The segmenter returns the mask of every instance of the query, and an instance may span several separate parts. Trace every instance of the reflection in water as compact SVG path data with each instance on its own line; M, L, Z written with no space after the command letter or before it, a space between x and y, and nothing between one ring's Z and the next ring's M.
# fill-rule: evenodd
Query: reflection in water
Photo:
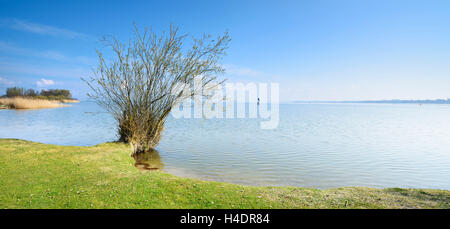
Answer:
M144 153L140 153L133 156L135 160L135 167L142 171L145 170L161 170L165 166L164 165L161 160L161 158L158 151L153 149L149 151Z

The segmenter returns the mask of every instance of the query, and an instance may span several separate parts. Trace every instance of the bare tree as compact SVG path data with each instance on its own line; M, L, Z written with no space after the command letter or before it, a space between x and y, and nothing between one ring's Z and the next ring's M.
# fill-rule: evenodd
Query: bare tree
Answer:
M174 106L188 98L202 95L205 86L224 83L217 80L217 74L225 72L219 62L225 54L225 51L230 40L229 33L213 38L208 34L199 39L192 38L190 47L183 46L187 35L179 35L178 28L170 25L169 34L163 33L159 36L151 30L147 29L141 34L135 24L134 39L130 40L128 45L121 43L115 38L104 38L103 42L112 49L114 55L111 61L106 61L101 51L97 51L99 62L98 67L90 78L85 80L93 92L87 95L93 99L101 106L111 113L117 122L120 140L131 143L133 155L151 150L158 144L164 127L164 122ZM194 82L201 80L200 85ZM193 87L195 83L199 87Z

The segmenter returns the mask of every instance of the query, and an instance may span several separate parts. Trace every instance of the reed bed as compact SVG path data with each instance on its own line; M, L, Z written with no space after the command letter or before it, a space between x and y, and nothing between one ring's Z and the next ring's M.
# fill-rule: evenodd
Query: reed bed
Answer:
M81 101L74 99L64 99L60 101L63 103L78 103Z
M0 104L8 107L14 109L33 109L52 108L62 107L65 106L65 105L57 101L53 101L40 99L24 98L18 97L14 97L16 98L0 98Z

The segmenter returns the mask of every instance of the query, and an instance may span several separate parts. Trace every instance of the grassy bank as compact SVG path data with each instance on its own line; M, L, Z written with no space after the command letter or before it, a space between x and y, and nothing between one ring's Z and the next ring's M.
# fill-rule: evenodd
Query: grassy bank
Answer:
M134 160L129 156L129 147L123 144L109 143L91 147L75 147L48 145L18 140L0 139L0 208L450 208L450 191L411 189L380 189L351 187L322 190L293 187L251 187L225 183L203 181L178 177L162 172L142 172L133 167Z
M1 105L10 109L34 109L53 108L62 107L65 105L64 104L58 101L54 100L50 100L31 98L13 97L15 98L0 98L0 105Z

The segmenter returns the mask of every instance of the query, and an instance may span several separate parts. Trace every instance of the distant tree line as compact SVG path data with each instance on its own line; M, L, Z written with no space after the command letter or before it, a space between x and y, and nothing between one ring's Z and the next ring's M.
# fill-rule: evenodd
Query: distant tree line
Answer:
M72 97L71 93L69 90L61 89L54 89L44 90L44 89L39 92L39 91L32 89L27 89L19 87L13 87L11 88L7 88L6 93L7 94L2 97L9 97L7 98L18 97L33 97L45 99L52 99L56 100L65 99L71 99Z

